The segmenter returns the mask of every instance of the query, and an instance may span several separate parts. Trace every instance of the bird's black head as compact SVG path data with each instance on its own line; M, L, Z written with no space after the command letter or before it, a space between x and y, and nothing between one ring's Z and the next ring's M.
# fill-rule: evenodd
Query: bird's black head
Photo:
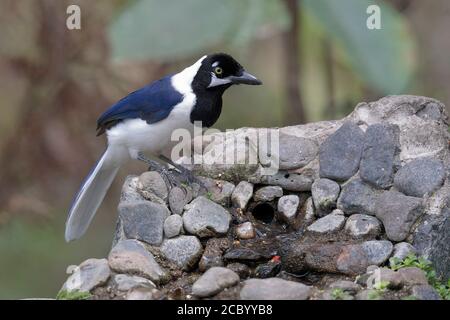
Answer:
M240 84L259 85L263 83L254 76L247 72L245 70L234 58L227 54L223 53L217 53L215 54L208 55L201 61L201 65L193 81L194 91L197 89L220 91L222 92L233 84Z

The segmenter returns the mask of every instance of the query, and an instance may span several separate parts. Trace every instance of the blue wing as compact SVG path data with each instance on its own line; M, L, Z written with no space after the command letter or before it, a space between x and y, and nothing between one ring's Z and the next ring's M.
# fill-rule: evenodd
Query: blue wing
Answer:
M130 94L119 101L102 114L97 121L98 136L118 123L126 119L132 119L139 118L146 121L149 124L163 120L169 115L174 106L181 102L183 98L182 94L173 88L171 81L171 76L167 76L144 87Z

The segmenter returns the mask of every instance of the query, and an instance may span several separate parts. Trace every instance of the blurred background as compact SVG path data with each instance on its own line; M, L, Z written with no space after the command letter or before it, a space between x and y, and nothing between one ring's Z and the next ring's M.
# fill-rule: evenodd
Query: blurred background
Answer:
M104 148L105 137L95 137L96 119L109 106L128 93L168 73L175 72L191 64L204 54L219 51L229 52L250 71L264 81L264 87L240 87L225 93L223 113L216 127L222 129L246 126L280 126L342 117L350 112L358 102L375 100L384 95L401 93L432 96L450 106L450 36L450 0L391 0L381 1L359 0L196 0L0 0L0 298L54 297L64 281L66 267L92 257L106 257L111 244L120 189L125 175L144 171L146 167L135 162L122 169L86 236L75 243L64 243L63 233L67 209L80 183ZM366 7L375 3L381 7L381 30L368 30ZM81 9L81 30L66 29L67 7L76 3Z

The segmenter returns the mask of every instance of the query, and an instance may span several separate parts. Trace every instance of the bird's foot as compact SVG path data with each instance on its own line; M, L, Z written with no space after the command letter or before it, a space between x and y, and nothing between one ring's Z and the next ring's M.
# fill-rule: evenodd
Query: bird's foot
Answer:
M160 159L168 163L174 167L178 172L177 173L179 177L179 179L183 181L183 183L191 185L196 184L198 185L200 189L202 188L206 190L206 188L204 184L199 178L194 175L192 171L186 168L182 165L174 162L170 159L166 157L161 155Z

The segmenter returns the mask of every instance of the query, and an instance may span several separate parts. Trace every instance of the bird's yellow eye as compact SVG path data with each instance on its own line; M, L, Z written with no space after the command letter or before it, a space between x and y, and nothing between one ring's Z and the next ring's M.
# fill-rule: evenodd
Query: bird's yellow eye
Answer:
M221 75L223 73L223 69L220 67L216 67L214 70L215 74L217 75Z

